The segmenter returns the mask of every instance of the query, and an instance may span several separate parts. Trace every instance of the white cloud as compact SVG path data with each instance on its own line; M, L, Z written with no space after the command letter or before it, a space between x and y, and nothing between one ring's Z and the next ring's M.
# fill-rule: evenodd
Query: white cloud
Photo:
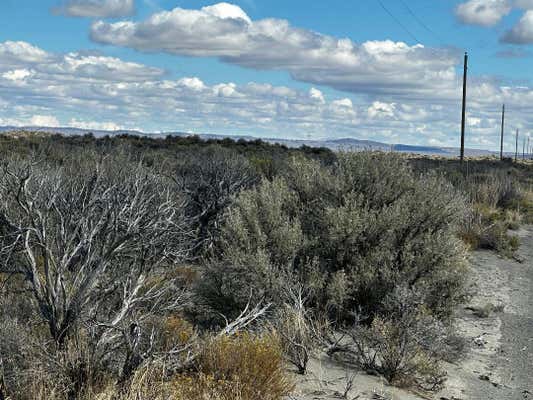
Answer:
M14 69L16 70L11 70L3 73L2 76L5 79L10 80L15 82L19 81L23 81L28 77L32 75L32 71L31 71L27 69Z
M478 25L488 27L498 24L502 18L509 14L512 8L509 0L470 0L466 2L459 4L455 10L456 14L460 21L466 24Z
M394 117L396 105L393 103L386 103L375 101L367 110L369 118L373 119L376 118L390 117Z
M21 79L39 73L54 75L61 75L65 79L74 75L76 79L101 80L134 81L160 78L164 75L164 71L158 68L150 67L137 63L129 62L113 57L104 56L100 54L73 52L65 54L56 54L47 52L26 42L17 42L7 41L0 44L0 73L8 74L11 79Z
M141 79L150 79L157 78L163 75L164 71L157 68L148 67L144 65L132 62L126 62L117 58L91 54L87 54L72 52L64 55L58 59L56 63L48 66L48 70L53 73L64 74L71 74L80 77L95 79L112 79L126 81L135 81Z
M203 81L196 77L184 77L186 78L181 78L178 82L178 84L195 91L201 91L205 89L206 87Z
M466 2L459 4L456 9L456 15L463 23L483 26L488 27L495 26L514 9L524 10L523 14L517 23L503 34L500 39L501 43L519 44L533 44L533 0L470 0ZM518 53L509 50L498 53L498 54L505 57L515 57Z
M516 44L533 44L533 10L525 12L516 25L510 30L505 33L501 39L502 42Z
M360 44L344 38L338 38L291 26L288 21L272 18L252 21L242 9L235 5L222 3L196 10L177 8L156 13L142 22L124 21L113 23L98 21L91 26L91 38L99 43L128 47L147 52L164 52L172 54L199 57L216 57L225 62L256 69L281 70L289 72L294 79L315 84L319 84L354 93L394 93L408 96L434 92L450 84L455 77L455 66L460 58L459 52L451 49L433 49L418 45L410 46L404 43L389 41L372 41Z
M33 126L40 126L57 127L61 126L57 118L53 116L47 115L35 115L28 121L28 125Z
M236 84L232 83L224 83L216 85L215 85L212 90L215 95L221 97L242 97L240 93L236 90Z
M91 17L95 18L122 17L132 15L134 12L134 0L65 0L65 3L61 6L55 9L55 11L65 15L76 17Z
M325 99L323 93L319 90L313 87L312 87L309 92L309 94L310 98L315 100L323 104L325 103Z
M72 118L67 125L67 126L75 128L95 130L101 130L114 131L121 130L125 129L124 126L117 124L114 122L105 121L101 122L89 121L83 120L79 120L75 118Z
M18 41L7 41L0 44L0 56L4 66L14 65L13 63L21 63L30 64L50 61L50 55L43 50L32 45L26 42Z
M353 104L351 100L347 98L343 98L345 99L336 100L331 103L336 107L343 108L353 108Z
M204 7L201 9L206 13L222 19L241 19L248 23L251 23L251 20L245 12L239 7L235 5L223 2L224 3L219 3L212 6Z
M18 43L17 48L33 49L30 53L40 54L41 62L28 61L27 52L0 52L0 125L55 125L79 127L96 130L141 129L147 131L189 131L211 133L249 134L267 137L317 138L324 137L352 137L417 144L428 144L431 138L450 145L457 145L458 122L460 118L460 86L447 88L444 95L438 92L419 97L400 97L378 94L339 96L331 94L326 97L316 86L302 90L262 83L239 84L228 82L208 84L197 77L168 78L160 71L144 65L102 55L75 53L59 54L46 52L27 43ZM505 102L512 111L510 124L517 127L533 126L533 115L528 111L533 99L533 90L528 87L500 87L497 81L478 78L470 84L468 144L498 147L498 110L493 105ZM379 47L368 51L379 52L383 48ZM0 43L0 49L5 48L5 43Z
M44 126L49 127L59 127L60 123L56 117L51 115L28 115L22 116L16 116L2 117L0 114L0 125L4 126L23 127L40 127Z

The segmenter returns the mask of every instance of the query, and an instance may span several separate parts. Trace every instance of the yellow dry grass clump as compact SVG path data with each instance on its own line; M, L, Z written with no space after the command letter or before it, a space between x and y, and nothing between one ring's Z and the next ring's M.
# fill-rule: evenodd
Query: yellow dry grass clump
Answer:
M219 337L212 340L208 343L199 360L197 373L188 375L179 375L174 382L176 400L253 400L257 399L268 400L279 400L291 393L293 389L293 384L287 376L283 363L283 356L280 342L277 336L271 334L258 336L247 333L243 333L235 337Z

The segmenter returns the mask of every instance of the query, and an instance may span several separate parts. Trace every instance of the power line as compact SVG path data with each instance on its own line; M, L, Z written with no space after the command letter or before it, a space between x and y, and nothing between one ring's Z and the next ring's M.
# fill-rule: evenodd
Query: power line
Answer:
M408 4L403 0L399 0L407 10L412 17L427 31L431 34L441 42L444 42L441 37L426 24L422 19L418 17Z
M411 36L411 38L415 40L416 43L421 43L421 41L417 39L417 38L400 20L394 16L390 10L386 7L385 6L381 0L378 0L378 2L385 12L403 29L407 34Z

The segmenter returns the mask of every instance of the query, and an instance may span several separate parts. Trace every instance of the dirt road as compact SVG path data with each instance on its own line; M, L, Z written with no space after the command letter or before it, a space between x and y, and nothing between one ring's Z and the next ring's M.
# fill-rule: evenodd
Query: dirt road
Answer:
M491 252L476 252L472 254L472 286L475 294L467 308L461 314L459 321L459 328L472 348L463 361L457 365L449 365L450 375L447 389L441 393L441 397L450 399L481 400L520 400L533 399L533 227L529 226L515 233L521 238L522 243L518 253L521 263L501 257ZM481 316L474 309L490 309L491 305L496 309L488 316Z

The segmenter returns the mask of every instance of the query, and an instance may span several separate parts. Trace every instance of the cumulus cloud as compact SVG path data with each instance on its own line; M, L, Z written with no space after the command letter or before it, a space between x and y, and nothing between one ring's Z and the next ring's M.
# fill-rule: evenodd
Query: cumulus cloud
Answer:
M263 83L238 84L231 82L208 84L194 76L171 79L158 69L99 54L89 54L77 52L62 54L50 53L24 42L0 43L0 125L36 125L81 127L94 130L141 129L145 131L187 131L228 134L252 134L268 137L317 138L326 137L352 137L417 144L426 144L436 140L449 146L457 145L457 135L460 112L460 86L448 89L454 94L452 100L438 92L423 98L402 98L391 101L388 95L379 94L340 96L325 94L315 86L302 90ZM528 111L533 99L533 89L526 87L500 87L497 82L478 79L470 88L469 117L469 142L482 146L498 145L499 107L493 106L503 101L515 110L513 125L524 127L533 125L533 116Z
M396 107L395 103L386 103L375 101L368 109L368 115L371 119L388 117L392 117L395 115Z
M50 115L34 115L26 117L18 118L4 118L0 117L0 125L19 127L60 127L60 123L58 119L54 116Z
M520 44L533 44L533 9L525 12L516 25L510 30L509 30L502 36L501 41L505 43Z
M97 21L91 26L91 38L98 43L128 47L147 52L164 52L172 54L199 57L216 57L225 62L249 68L264 70L281 70L289 72L294 79L315 84L319 84L354 93L391 93L410 95L434 92L455 78L455 66L460 57L455 49L431 49L418 44L411 46L405 43L389 41L373 41L357 43L345 38L338 38L291 26L287 20L269 18L253 21L240 7L226 3L219 3L212 6L195 9L176 8L170 11L157 12L142 22L124 21L112 23Z
M60 126L58 119L54 116L44 115L35 115L30 119L29 124L32 126L43 126L56 127Z
M100 80L133 81L159 78L166 72L158 68L150 67L137 63L124 61L120 59L101 55L96 53L72 52L64 54L56 54L47 52L26 42L19 42L7 41L0 44L0 73L4 73L4 78L15 80L22 80L33 74L38 73L62 76L65 80L75 76L75 79Z
M2 73L2 77L8 80L15 81L23 81L28 77L32 75L32 71L25 69L14 69L16 70L12 70Z
M455 11L456 15L461 22L468 24L478 25L488 27L498 24L502 19L504 17L509 14L512 8L509 0L470 0L466 2L458 5Z
M123 125L120 125L114 122L108 121L102 121L100 122L83 120L79 120L73 117L66 126L75 128L84 129L97 130L114 131L123 130L125 129Z
M325 103L325 98L322 92L319 90L313 87L312 87L309 92L309 96L313 99L316 100L321 103Z
M55 9L55 12L70 16L77 17L105 18L112 17L122 17L132 15L134 12L134 0L65 0L63 5Z
M98 54L91 54L75 52L71 52L56 58L56 62L45 66L40 66L41 69L51 73L67 75L74 75L79 78L80 77L90 79L102 79L106 80L110 79L124 81L136 81L142 79L152 79L160 77L164 74L164 71L158 68L148 67L138 63L130 62L126 62L117 58L105 56Z
M533 43L533 0L470 0L466 2L459 4L456 9L456 15L463 23L490 27L497 24L514 9L525 10L519 21L510 29L503 34L499 40L503 43L516 44L520 45ZM517 53L511 50L500 52L499 56L508 57L516 57Z
M28 65L46 62L51 60L50 55L45 51L26 42L18 41L7 41L0 44L0 56L4 66L7 66L24 63L24 65Z

